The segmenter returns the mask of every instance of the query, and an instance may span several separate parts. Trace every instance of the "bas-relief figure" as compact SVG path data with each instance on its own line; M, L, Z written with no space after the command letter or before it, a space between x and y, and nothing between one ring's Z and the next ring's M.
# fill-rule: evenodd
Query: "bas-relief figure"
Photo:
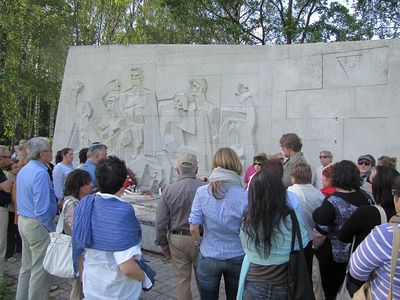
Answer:
M172 99L160 100L158 103L160 118L160 128L162 139L162 146L165 151L175 159L176 153L182 152L187 150L187 146L188 134L195 135L195 105L193 101L189 103L189 99L185 93L179 91Z
M120 79L116 78L105 85L98 99L94 99L91 103L77 101L84 84L80 83L80 91L76 93L77 111L80 118L74 129L69 142L69 146L78 149L86 147L95 141L101 141L109 147L109 154L116 155L125 160L128 166L137 174L142 191L150 190L157 191L161 187L169 184L174 174L173 169L178 153L183 152L191 152L197 155L199 163L199 176L208 176L211 170L211 160L214 153L221 145L229 146L235 149L243 161L248 157L252 156L256 148L255 136L256 132L257 116L252 94L244 84L239 84L237 93L231 92L238 105L233 108L221 108L210 101L207 96L207 81L202 78L193 78L188 81L187 87L188 91L177 91L171 99L157 99L156 94L143 86L144 76L143 66L136 66L130 69L130 87L121 91ZM93 118L94 112L92 106L99 118Z
M222 109L221 116L222 121L220 130L221 144L230 147L235 150L243 164L246 158L252 157L256 151L256 132L258 123L256 109L252 94L249 89L245 84L239 83L235 95L234 105L231 107Z
M191 79L189 82L190 103L194 109L194 127L195 134L188 134L187 150L192 153L196 154L199 164L199 174L205 176L211 171L211 160L214 153L219 148L219 135L220 113L220 109L214 104L209 101L207 97L207 81L204 79Z
M105 107L105 113L103 113L102 118L98 126L100 133L100 140L107 144L118 135L119 135L121 130L126 124L126 120L123 115L120 109L119 100L119 93L120 85L118 80L113 80L105 86L105 92L101 99ZM110 91L108 87L111 87Z
M154 92L147 89L143 86L144 74L142 67L133 67L131 70L131 87L123 92L121 93L122 100L122 104L125 117L130 121L130 125L141 131L144 137L143 142L143 147L140 152L146 156L154 157L161 150L160 143L161 137L159 127L158 110L156 97Z

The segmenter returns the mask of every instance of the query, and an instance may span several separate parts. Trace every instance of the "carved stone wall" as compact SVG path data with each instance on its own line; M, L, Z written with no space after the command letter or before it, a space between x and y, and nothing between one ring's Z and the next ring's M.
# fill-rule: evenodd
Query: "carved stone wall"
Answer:
M229 146L236 150L245 166L249 164L255 151L262 150L270 154L280 152L279 139L283 133L296 132L303 140L303 151L308 162L314 166L318 164L318 152L323 149L331 150L335 160L347 159L354 160L361 154L370 153L376 157L384 154L400 157L399 131L400 126L400 40L280 46L159 45L99 46L72 47L68 56L58 110L54 143L55 150L68 146L76 151L99 140L109 146L109 153L123 158L140 179L144 189L155 189L170 182L175 175L174 170L177 154L188 151L197 155L199 162L199 176L209 176L212 155L218 147Z

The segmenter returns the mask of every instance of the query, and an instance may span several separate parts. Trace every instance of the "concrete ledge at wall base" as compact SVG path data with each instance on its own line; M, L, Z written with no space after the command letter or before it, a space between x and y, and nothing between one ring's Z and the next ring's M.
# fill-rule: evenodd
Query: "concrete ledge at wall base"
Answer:
M150 251L156 253L162 254L161 247L155 245L156 236L155 231L156 208L159 200L159 195L152 196L146 195L134 194L132 195L124 195L123 198L134 206L136 216L138 219L142 229L142 239L141 246L143 250Z

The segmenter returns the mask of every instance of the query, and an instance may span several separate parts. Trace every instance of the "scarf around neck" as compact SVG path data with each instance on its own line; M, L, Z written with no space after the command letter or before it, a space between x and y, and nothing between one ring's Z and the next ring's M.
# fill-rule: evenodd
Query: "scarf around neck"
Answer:
M130 248L140 243L142 237L140 225L135 215L135 211L131 205L115 196L93 194L85 197L80 201L75 210L74 215L74 226L72 236L72 248L75 273L78 269L77 266L78 258L86 248L90 248L105 251L122 251Z
M393 216L392 217L389 221L389 223L395 223L400 224L400 214L397 214Z
M225 182L230 183L241 186L242 188L242 181L240 176L234 171L229 170L221 167L216 167L218 168L214 168L209 178L209 182L211 183L218 182Z

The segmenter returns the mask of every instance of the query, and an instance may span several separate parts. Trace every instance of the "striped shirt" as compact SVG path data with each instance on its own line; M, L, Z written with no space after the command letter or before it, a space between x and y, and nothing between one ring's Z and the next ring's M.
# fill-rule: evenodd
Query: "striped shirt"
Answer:
M393 229L392 224L387 223L382 225L376 226L360 245L356 249L351 258L350 267L350 272L351 276L358 280L365 281L369 278L371 272L376 269L376 277L372 280L371 289L373 299L387 299L390 284L391 258L393 238ZM393 299L400 299L400 255L397 262L396 271L394 275Z
M240 222L247 208L248 199L247 198L247 192L243 187L225 182L224 187L225 195L223 199L219 200L214 198L208 190L209 185L199 187L193 200L191 212L189 219L189 224L203 224L204 234L200 249L202 256L222 260L228 259L244 255L239 235L240 231Z

